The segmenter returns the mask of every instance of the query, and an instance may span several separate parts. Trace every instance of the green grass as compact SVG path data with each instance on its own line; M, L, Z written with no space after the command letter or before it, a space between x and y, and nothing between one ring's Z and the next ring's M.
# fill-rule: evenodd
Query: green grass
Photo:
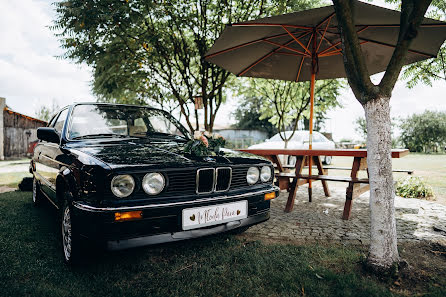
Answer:
M403 158L393 159L393 169L400 169L415 170L414 175L421 177L433 188L435 195L438 199L446 200L446 154L429 154L411 153ZM349 157L333 157L332 166L341 167L352 167L353 158ZM394 173L395 180L401 178L407 177L408 173ZM350 171L345 171L337 170L339 171L331 170L337 175L349 175ZM365 172L361 172L361 176L365 177L366 176Z
M360 247L330 246L298 246L247 241L235 236L222 235L172 244L167 244L118 252L95 252L82 265L72 268L65 266L62 259L59 229L55 218L56 212L47 205L37 208L33 207L30 193L16 192L0 194L0 295L7 296L217 296L393 296L388 281L380 282L362 272L360 263L364 250ZM427 288L430 296L445 296L446 292L444 286Z

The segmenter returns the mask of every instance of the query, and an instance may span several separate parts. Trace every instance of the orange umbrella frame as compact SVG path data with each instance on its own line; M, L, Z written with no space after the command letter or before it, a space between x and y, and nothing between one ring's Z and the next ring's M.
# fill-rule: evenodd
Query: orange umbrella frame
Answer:
M318 72L318 59L338 55L342 55L341 41L334 43L324 37L328 30L338 27L329 25L335 13L333 13L313 27L297 25L266 23L235 23L230 26L237 27L249 26L258 27L272 26L284 28L285 33L267 37L241 44L206 56L205 58L209 58L232 51L239 48L262 42L277 46L278 47L257 60L237 74L237 76L242 76L252 68L266 59L275 54L290 55L302 57L300 63L295 81L299 80L300 75L305 59L311 59L310 101L309 140L309 149L312 150L313 121L314 99L314 93L316 76ZM375 28L380 27L385 28L400 27L399 23L394 25L355 25L358 29L357 34L361 33L369 28ZM370 42L394 48L396 47L393 45L358 37L361 45ZM281 44L271 40L288 35L292 37L291 41ZM410 52L432 58L435 56L418 51L408 50ZM422 24L421 27L444 27L444 24ZM309 183L309 196L310 202L312 197L312 182L310 178ZM296 42L303 50L299 50L288 46ZM321 50L321 45L324 40L331 45L326 48ZM309 175L312 175L312 158L309 158ZM306 45L300 40L310 34L309 40ZM282 52L282 48L292 52ZM295 29L295 33L290 31Z

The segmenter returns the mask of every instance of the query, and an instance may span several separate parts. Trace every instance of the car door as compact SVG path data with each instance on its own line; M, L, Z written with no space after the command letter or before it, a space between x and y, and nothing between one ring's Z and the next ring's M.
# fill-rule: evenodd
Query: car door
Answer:
M53 143L42 141L39 147L38 156L36 166L36 170L40 177L41 189L57 208L56 189L56 179L61 167L66 165L59 161L58 158L62 153L60 149L60 144ZM61 135L68 113L68 108L61 111L56 117L55 120L48 126L54 128Z

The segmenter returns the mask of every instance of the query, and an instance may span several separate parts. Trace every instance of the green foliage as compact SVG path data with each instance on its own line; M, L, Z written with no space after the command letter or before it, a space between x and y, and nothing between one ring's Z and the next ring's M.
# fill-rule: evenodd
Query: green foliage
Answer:
M237 122L233 127L238 129L253 130L257 130L262 131L268 133L268 137L270 137L277 133L277 128L267 119L263 118L261 119L262 114L261 113L262 101L260 97L244 97L240 102L237 108L234 113L233 113Z
M400 129L402 130L401 136L400 138L405 147L411 151L420 152L425 152L431 150L438 151L438 148L442 149L446 144L446 112L426 111L421 114L415 114L401 121Z
M60 110L60 107L54 99L51 106L49 106L43 105L39 107L35 113L35 117L44 121L48 121L47 122Z
M433 197L434 193L432 187L426 184L424 180L419 177L411 176L403 179L398 180L395 187L396 195L406 198L426 198Z
M420 83L430 86L432 86L433 81L446 81L446 42L441 48L436 58L425 60L405 66L402 78L407 80L407 85L410 89ZM446 18L446 0L433 0L426 15L427 17L444 21ZM386 2L400 5L401 1L399 0L386 0Z
M267 119L281 132L290 130L295 131L298 127L299 120L303 118L309 118L310 108L310 82L294 82L264 79L251 79L247 81L247 85L239 89L239 92L242 96L258 98L261 100L260 108L261 120ZM340 91L345 85L344 80L323 80L316 81L315 88L314 110L315 118L323 119L328 110L340 106L337 100ZM283 140L287 141L294 135L291 135L287 138L282 132L281 135Z
M358 117L355 121L355 131L359 134L360 134L363 139L365 140L367 137L367 128L366 121L365 117Z
M197 96L202 98L204 106L204 129L212 131L216 113L226 98L226 89L237 82L226 70L207 62L202 58L222 31L227 23L238 22L260 17L304 9L320 4L320 1L298 0L294 1L264 0L213 1L187 0L166 1L136 0L129 1L103 0L92 1L76 0L68 0L55 3L57 16L52 29L56 31L65 54L61 57L90 65L94 71L93 92L103 100L134 101L178 107L185 118L190 130L198 129L198 118L193 106ZM191 117L195 117L196 121L192 123Z

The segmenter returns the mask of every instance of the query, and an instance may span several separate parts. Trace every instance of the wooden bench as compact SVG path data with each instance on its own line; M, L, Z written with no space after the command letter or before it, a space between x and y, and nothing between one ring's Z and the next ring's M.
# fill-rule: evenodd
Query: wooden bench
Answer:
M323 169L326 170L346 170L350 171L351 169L351 167L339 167L327 166L323 166ZM398 169L393 169L392 172L401 173L406 173L410 175L414 174L414 170ZM283 165L281 166L285 169L294 169L295 167L295 165ZM313 166L313 168L318 168L315 166Z
M346 190L346 199L342 218L348 220L351 213L353 199L359 196L370 189L369 178L358 178L358 171L365 170L368 175L367 166L367 151L363 149L357 149L313 150L275 149L247 149L242 151L259 155L266 157L274 163L278 172L276 176L277 181L280 188L289 192L287 203L284 211L289 212L293 210L297 189L302 185L308 183L313 180L316 181L321 181L326 198L330 196L330 192L326 181L343 182L349 183ZM324 166L322 164L320 156L336 156L353 157L353 163L351 168L344 167ZM289 155L296 156L296 163L294 166L286 165L282 165L278 155ZM305 165L310 164L311 157L311 163L315 164L318 171L318 175L306 175L301 173ZM333 176L326 174L329 169L334 170L350 170L350 177L340 176ZM406 149L395 149L391 153L392 158L400 158L406 156L410 152ZM412 174L414 170L401 170L397 169L393 172L405 172ZM308 190L310 203L312 200L312 189L309 185ZM288 170L294 168L294 172Z

